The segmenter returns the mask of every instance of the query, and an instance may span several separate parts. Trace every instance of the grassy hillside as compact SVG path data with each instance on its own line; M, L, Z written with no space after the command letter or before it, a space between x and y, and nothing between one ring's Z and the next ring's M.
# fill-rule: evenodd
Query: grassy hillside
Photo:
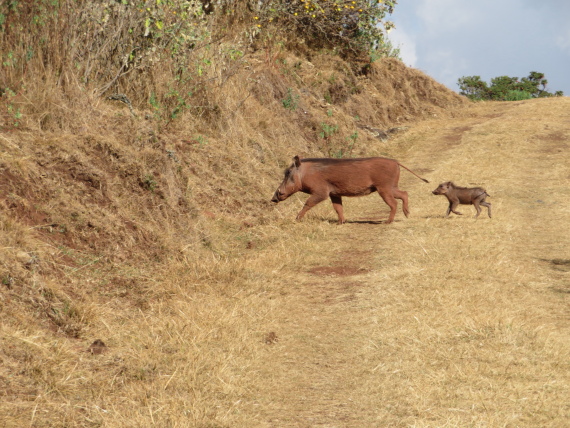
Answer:
M3 27L5 70L1 103L1 150L2 251L0 276L12 303L5 308L18 313L28 326L68 338L90 340L93 327L102 325L100 307L114 301L144 309L155 295L165 295L165 277L182 275L191 283L235 281L242 273L234 272L233 260L269 245L270 240L257 227L273 224L278 214L268 201L292 156L365 156L391 153L377 135L421 117L447 114L446 107L465 105L465 101L418 71L407 68L394 58L365 65L353 58L351 63L327 49L286 48L280 38L260 35L248 42L246 22L229 34L218 18L198 20L203 32L202 49L193 49L182 69L179 56L162 57L159 64L146 57L129 65L130 75L99 38L90 45L84 35L71 32L77 45L54 36L56 31L95 30L91 23L64 9L42 11L53 18L42 27L34 27L34 11L20 7L9 16ZM120 18L134 18L118 5L109 4L108 16L87 8L83 12L99 22L101 32L110 31L106 23L115 18L116 30L122 30ZM98 46L100 55L72 56L75 52ZM120 70L116 77L105 68L106 64ZM68 14L71 30L58 18ZM36 49L24 63L25 49ZM182 97L183 89L193 93L189 100ZM15 32L30 24L30 33ZM51 41L40 41L52 32Z
M402 188L410 191L413 218L388 226L376 223L387 216L386 207L374 197L346 201L347 218L357 222L340 228L328 201L311 211L303 224L292 221L305 197L297 196L275 207L269 201L293 155L319 157L390 156L429 178L487 185L500 219L508 209L502 195L520 175L495 176L488 166L476 175L475 165L486 164L501 170L517 150L533 152L535 140L549 157L569 141L559 109L565 99L516 105L471 104L427 76L390 57L376 61L309 44L279 28L251 33L254 11L200 17L189 49L178 56L162 33L154 38L167 57L130 36L147 30L137 13L157 20L159 9L135 10L110 1L98 10L80 2L84 14L62 9L38 31L16 31L36 23L33 9L22 8L3 23L0 115L0 418L7 427L34 426L334 426L415 425L424 426L506 425L514 420L518 425L560 426L568 412L561 398L568 390L566 333L544 314L516 323L528 304L538 305L537 288L556 317L564 318L566 253L561 249L540 257L558 269L550 290L544 272L527 274L526 288L515 297L517 307L500 316L488 309L476 316L481 296L491 292L491 286L476 287L459 306L473 317L450 332L440 329L450 318L422 325L421 308L427 304L430 317L462 300L461 288L484 283L485 268L502 259L502 266L488 269L503 279L492 285L512 291L511 279L525 264L523 222L474 223L468 219L441 220L444 202L425 199L431 189L402 171ZM501 390L501 381L516 388L501 395L508 409L493 420L492 396L484 395L478 405L451 390L473 391L482 386L476 375L458 384L444 380L466 372L454 353L459 349L466 356L476 351L490 372L504 371L505 377L492 378L493 391ZM439 255L450 248L476 260L476 275L462 283L461 268L438 272ZM551 113L550 129L532 130L529 144L518 146L512 134L532 118L538 122L544 110ZM545 409L535 421L517 390L544 397ZM511 246L484 255L487 224ZM442 345L441 352L429 348L436 373L422 359L422 336ZM520 358L491 364L503 346L516 346ZM450 295L434 278L448 274L458 279ZM500 139L502 158L491 157L496 129L508 129ZM384 366L388 371L382 383L364 381ZM478 234L473 244L464 236L463 220ZM369 335L371 353L350 354L351 345L362 350ZM551 173L554 181L569 178L561 165ZM540 351L548 366L547 378L533 353ZM434 238L451 224L453 239ZM370 398L353 407L355 390ZM535 106L534 115L514 116L528 105ZM380 361L372 354L382 346L390 346ZM418 368L432 374L413 384ZM385 321L405 317L400 330ZM562 198L551 209L568 212ZM404 378L405 389L395 390L397 378ZM549 222L549 237L561 231ZM537 166L529 162L525 170L535 174ZM427 386L433 381L442 387L435 392ZM51 2L37 2L53 13ZM526 381L523 367L534 367ZM405 253L411 241L418 252ZM421 278L426 269L436 276ZM502 116L487 127L476 127ZM89 346L98 339L106 346Z

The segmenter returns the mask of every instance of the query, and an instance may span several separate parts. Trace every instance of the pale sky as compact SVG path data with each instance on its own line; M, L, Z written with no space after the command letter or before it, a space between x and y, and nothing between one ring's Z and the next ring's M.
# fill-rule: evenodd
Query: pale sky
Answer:
M388 35L394 46L401 49L400 56L405 64L422 71L454 91L460 91L456 81L461 77L478 75L489 84L491 78L505 75L518 78L527 77L531 71L543 72L548 81L547 90L551 92L562 90L565 96L570 96L570 0L399 0L390 19L397 27Z

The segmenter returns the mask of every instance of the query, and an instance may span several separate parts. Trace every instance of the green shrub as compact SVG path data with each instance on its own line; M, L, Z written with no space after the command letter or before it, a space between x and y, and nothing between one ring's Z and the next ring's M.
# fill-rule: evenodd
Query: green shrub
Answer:
M516 101L530 99L532 98L532 96L529 92L525 91L517 90L509 90L505 96L504 99L506 101Z
M532 71L529 76L521 79L517 77L501 76L491 79L491 86L481 80L480 76L468 76L458 79L458 85L462 94L473 100L496 100L507 101L556 96L563 96L563 91L558 91L553 94L546 90L547 81L542 73Z
M282 99L282 103L283 107L289 110L294 111L296 110L298 106L299 96L298 94L293 93L292 88L288 88L287 90L287 94L283 100Z

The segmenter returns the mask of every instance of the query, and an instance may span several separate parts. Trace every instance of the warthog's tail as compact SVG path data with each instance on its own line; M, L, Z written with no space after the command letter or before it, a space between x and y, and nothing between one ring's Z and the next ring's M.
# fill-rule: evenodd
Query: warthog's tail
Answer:
M429 183L430 182L426 179L421 177L411 170L405 166L398 162L398 165L402 167L417 177L423 181L427 183Z

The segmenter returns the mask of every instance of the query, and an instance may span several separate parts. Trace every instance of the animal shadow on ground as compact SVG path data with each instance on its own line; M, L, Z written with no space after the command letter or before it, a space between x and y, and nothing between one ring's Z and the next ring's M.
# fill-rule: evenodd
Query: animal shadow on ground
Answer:
M378 220L366 219L360 218L362 219L351 220L347 220L343 223L346 224L377 224L375 225L382 224L389 224L387 220ZM334 219L330 218L321 218L320 221L323 221L331 224L335 224L338 225L338 221ZM400 220L397 219L393 221L393 223L397 223L403 220Z
M570 259L538 259L541 261L551 264L552 269L564 272L570 272Z
M387 224L387 220L374 220L362 219L358 220L346 220L344 224L365 224L374 225ZM321 221L323 221L327 222L331 224L337 224L338 226L338 221L334 219L321 219ZM401 220L394 220L394 222L398 222Z
M346 223L355 224L367 224L376 225L383 224L387 224L387 221L383 220L347 220ZM394 222L398 222L400 220L394 220Z

